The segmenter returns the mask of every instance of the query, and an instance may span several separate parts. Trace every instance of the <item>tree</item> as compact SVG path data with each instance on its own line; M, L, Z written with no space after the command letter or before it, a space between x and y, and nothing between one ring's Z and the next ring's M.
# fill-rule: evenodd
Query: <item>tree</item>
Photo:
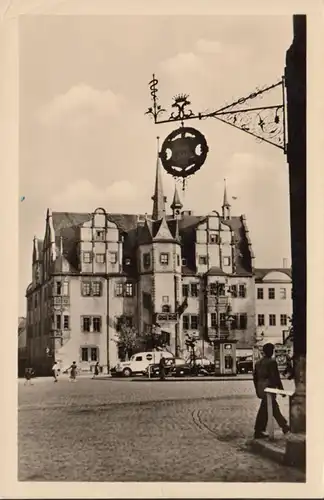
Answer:
M118 337L115 341L117 344L120 358L123 359L131 357L134 353L138 352L141 348L141 340L139 336L136 328L128 325L126 319L122 317L119 322L118 326L117 337Z

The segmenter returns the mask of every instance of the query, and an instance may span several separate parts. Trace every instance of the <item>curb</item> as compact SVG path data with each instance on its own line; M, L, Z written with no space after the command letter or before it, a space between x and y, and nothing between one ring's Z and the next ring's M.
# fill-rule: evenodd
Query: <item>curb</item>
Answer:
M282 465L296 468L305 473L305 447L306 449L305 440L305 436L301 437L293 434L287 438L285 448L280 447L274 442L266 440L260 440L252 439L247 443L253 452L268 458Z

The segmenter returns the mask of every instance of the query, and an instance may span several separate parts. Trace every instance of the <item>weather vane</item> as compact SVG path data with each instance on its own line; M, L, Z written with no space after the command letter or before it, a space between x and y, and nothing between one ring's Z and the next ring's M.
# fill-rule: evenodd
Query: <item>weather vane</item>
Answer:
M176 178L184 179L198 171L205 162L208 151L208 147L205 137L196 129L183 126L186 120L214 118L253 136L259 141L263 141L281 149L286 153L287 148L286 141L286 118L285 95L285 82L283 76L277 83L257 89L248 95L222 107L210 112L195 112L190 108L191 104L188 94L179 94L174 97L171 106L172 110L167 118L162 118L168 111L159 104L158 91L158 80L153 73L153 79L148 83L151 92L152 104L145 113L152 116L155 124L159 124L175 122L180 122L181 127L169 134L163 143L160 154L161 161L165 170ZM255 99L264 97L264 95L273 96L275 90L280 91L280 95L276 97L276 101L273 105L251 106Z

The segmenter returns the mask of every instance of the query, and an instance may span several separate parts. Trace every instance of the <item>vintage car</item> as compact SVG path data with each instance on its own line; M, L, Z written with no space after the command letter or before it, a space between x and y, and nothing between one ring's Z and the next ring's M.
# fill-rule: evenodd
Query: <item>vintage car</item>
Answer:
M242 357L237 360L237 373L246 373L253 372L253 359L252 355L250 356Z

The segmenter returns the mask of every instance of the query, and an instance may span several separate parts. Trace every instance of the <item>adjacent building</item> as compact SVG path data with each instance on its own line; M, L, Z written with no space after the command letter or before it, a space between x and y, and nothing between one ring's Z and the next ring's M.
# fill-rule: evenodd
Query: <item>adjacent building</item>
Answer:
M122 214L111 213L100 207L92 213L47 212L44 238L33 238L32 281L27 290L27 347L29 364L39 373L49 373L54 359L67 368L74 360L82 370L89 370L98 360L106 371L114 366L118 359L118 332L122 320L142 334L149 335L153 329L160 329L170 350L180 356L186 356L185 335L194 333L199 336L198 351L199 355L212 356L213 348L209 341L218 330L221 339L236 340L237 351L251 351L256 340L257 328L263 314L265 327L276 312L270 305L279 303L283 287L287 288L287 308L283 307L280 314L288 317L291 312L290 292L286 284L289 272L267 272L254 269L254 257L245 215L232 215L225 185L222 211L198 216L188 210L184 210L176 186L168 214L162 183L161 164L157 159L152 215ZM275 302L270 302L268 289L275 289ZM276 340L280 336L272 324L270 330ZM259 297L263 287L264 299ZM275 321L283 321L280 315Z
M286 265L282 268L255 269L256 306L255 306L257 325L257 340L262 343L268 342L277 343L282 343L284 338L288 337L288 332L291 326L292 312L292 286L291 269L287 269Z

